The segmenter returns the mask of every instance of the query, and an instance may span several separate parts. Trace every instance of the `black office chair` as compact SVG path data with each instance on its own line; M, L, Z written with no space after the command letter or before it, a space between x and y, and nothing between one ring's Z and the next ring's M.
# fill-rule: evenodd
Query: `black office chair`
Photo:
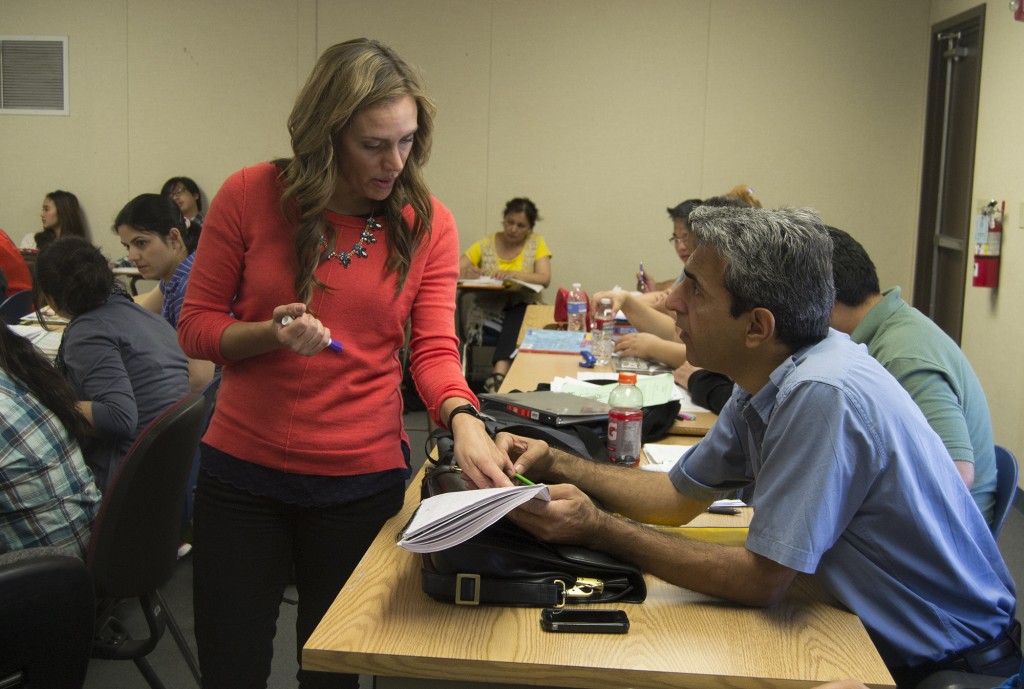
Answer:
M198 443L206 406L203 395L191 393L161 414L143 430L125 456L111 486L105 494L93 528L86 561L94 581L96 596L101 602L92 651L93 658L133 660L152 689L164 689L146 657L155 647L168 626L198 685L199 669L188 643L158 589L171 578L177 559L185 487ZM111 613L116 600L138 598L149 629L149 637L139 640L130 638L125 628Z
M95 618L95 604L92 584L85 564L78 558L67 554L60 549L47 547L13 551L0 556L0 687L7 689L80 689L85 681Z
M5 299L0 305L0 318L4 322L10 325L14 325L18 323L22 317L32 312L33 308L33 296L31 290L22 290Z
M995 445L995 461L997 473L995 499L991 529L994 538L997 538L1013 505L1018 483L1019 466L1015 456L1007 448Z

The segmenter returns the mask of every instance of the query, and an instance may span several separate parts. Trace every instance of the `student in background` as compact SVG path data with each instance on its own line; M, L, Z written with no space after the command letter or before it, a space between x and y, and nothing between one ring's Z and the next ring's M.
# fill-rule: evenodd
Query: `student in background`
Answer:
M84 557L89 540L91 524L98 510L101 497L82 455L79 443L86 437L88 425L76 406L74 394L68 382L32 344L0 322L0 431L3 441L0 445L0 551L45 546L64 547L77 556Z
M434 106L423 92L419 75L390 47L366 38L331 46L319 57L288 118L294 157L243 169L230 176L214 199L205 222L179 324L179 338L188 355L222 364L222 382L210 427L204 437L194 516L194 573L195 627L204 687L264 687L271 668L272 642L283 590L293 581L299 592L296 632L297 654L386 520L401 510L412 450L402 424L400 349L411 321L411 373L434 421L454 432L457 462L472 484L511 486L512 463L495 446L475 412L477 403L463 376L453 327L459 243L452 214L429 192L422 174L431 148ZM358 676L298 671L300 687L357 687Z
M142 194L131 200L117 215L113 229L128 252L128 258L139 271L143 279L160 281L152 291L138 296L135 301L145 309L161 315L172 327L177 328L179 316L194 259L201 225L186 223L177 205L164 194ZM214 376L213 362L189 358L190 388L198 393Z
M986 520L991 522L995 499L996 475L993 432L987 400L979 380L959 346L928 317L902 300L899 286L881 293L875 267L863 246L847 233L834 227L826 227L833 243L833 269L837 295L831 321L833 328L849 334L854 342L866 344L869 353L883 365L910 394L943 442L957 470Z
M459 258L459 277L471 279L486 276L501 280L516 279L548 287L551 279L550 259L551 253L543 237L534 232L535 223L540 219L536 205L528 198L518 197L507 202L503 214L502 230L476 242ZM470 324L469 333L479 332L485 319L500 321L502 325L493 358L493 372L484 383L487 392L496 392L509 369L516 349L516 343L527 306L532 303L539 303L540 294L524 289L506 293L478 293L465 300L467 313L462 317Z
M78 237L89 240L89 235L83 212L77 198L73 193L61 190L57 190L45 195L40 216L43 229L38 233L25 235L20 242L20 248L41 250L56 239L63 237Z
M685 347L678 338L674 323L674 315L666 306L666 300L672 289L666 289L659 293L638 293L620 289L596 293L593 298L595 307L601 298L609 298L615 311L622 311L636 332L616 337L615 353L621 356L627 356L659 361L676 369L686 361ZM689 214L701 207L726 207L731 208L752 207L747 202L733 196L723 195L700 201L691 200L680 204L674 211L687 214L687 220L675 220L673 240L677 253L684 264L692 251L688 222ZM676 284L683 279L682 274Z
M689 242L689 228L687 222L690 212L704 203L701 199L694 198L686 200L666 210L673 225L672 236L668 239L677 255L684 265L690 253ZM652 295L645 298L654 306L659 306L663 303L669 289L681 278L676 277L658 282L646 269L643 274L637 273L638 282L642 277L644 287L643 291L645 295Z
M200 189L194 180L188 177L180 176L171 178L165 182L161 190L161 194L165 195L175 202L184 217L191 224L196 224L201 226L204 215L202 211L203 204Z
M32 278L30 270L19 250L8 235L0 229L0 271L4 273L6 285L0 292L0 301L18 292L32 289Z
M101 491L108 488L124 455L142 429L168 407L188 393L188 363L177 342L173 328L161 317L138 306L115 280L101 252L83 238L66 238L54 242L41 251L37 263L36 290L57 314L70 320L65 329L56 363L66 374L75 393L79 409L91 426L91 436L83 447L87 464L92 469Z

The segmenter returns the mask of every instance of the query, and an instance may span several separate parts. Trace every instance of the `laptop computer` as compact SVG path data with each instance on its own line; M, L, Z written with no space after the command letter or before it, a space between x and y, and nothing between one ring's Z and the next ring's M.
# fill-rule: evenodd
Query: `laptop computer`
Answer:
M482 411L497 410L509 412L552 426L607 420L610 407L607 403L561 392L543 391L532 392L494 393L479 394Z

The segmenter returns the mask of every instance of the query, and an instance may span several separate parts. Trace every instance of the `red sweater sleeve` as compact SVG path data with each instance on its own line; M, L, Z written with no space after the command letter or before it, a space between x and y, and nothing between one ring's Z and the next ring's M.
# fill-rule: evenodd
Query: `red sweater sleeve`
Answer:
M478 400L469 388L462 371L457 338L454 329L455 294L458 275L459 243L455 221L450 211L435 199L432 236L423 258L424 269L412 310L410 350L411 370L419 392L435 422L443 426L439 417L440 405L449 397L464 397L478 406Z

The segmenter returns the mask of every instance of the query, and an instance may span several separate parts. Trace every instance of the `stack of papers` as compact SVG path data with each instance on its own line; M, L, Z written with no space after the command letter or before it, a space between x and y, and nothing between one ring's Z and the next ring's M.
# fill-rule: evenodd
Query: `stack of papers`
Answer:
M55 359L57 355L60 345L62 339L63 331L49 331L42 328L37 325L14 325L9 326L10 330L32 342L43 354L51 359Z
M503 287L507 284L520 286L538 293L544 289L544 286L536 283L532 283L513 278L509 278L503 281L489 276L483 276L476 278L458 279L458 286L479 287L493 287L498 288Z
M557 377L551 382L551 390L572 394L603 402L607 402L610 395L616 385L594 383L593 380L618 380L618 374L610 373L581 373L577 374L577 378ZM652 406L673 400L674 381L671 372L657 375L637 375L637 385L643 396L644 406Z
M413 552L426 553L438 551L457 545L473 537L517 507L534 498L549 501L550 497L547 485L539 485L471 490L437 495L423 500L413 516L398 536L397 545Z

